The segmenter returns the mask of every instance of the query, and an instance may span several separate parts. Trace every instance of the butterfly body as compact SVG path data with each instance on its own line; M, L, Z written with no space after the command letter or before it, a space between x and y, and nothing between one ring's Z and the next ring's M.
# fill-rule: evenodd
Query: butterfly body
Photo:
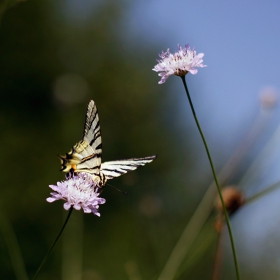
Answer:
M85 172L90 174L96 185L100 188L104 187L108 179L112 179L137 168L137 167L150 162L157 157L155 155L142 158L135 158L123 160L109 161L110 162L101 163L102 151L102 144L101 133L97 108L93 100L91 100L88 105L85 124L84 128L83 139L72 147L71 151L62 156L59 156L61 163L61 171L73 173Z

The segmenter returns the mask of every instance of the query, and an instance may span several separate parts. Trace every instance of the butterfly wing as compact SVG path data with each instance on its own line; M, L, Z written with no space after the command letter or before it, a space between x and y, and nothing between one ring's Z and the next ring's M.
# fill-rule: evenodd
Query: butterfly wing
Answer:
M77 171L89 172L98 176L100 171L102 154L102 145L101 132L99 120L98 111L94 101L92 99L88 104L85 123L84 128L83 136L83 140L76 145L81 145L81 149L78 147L76 147L76 151L81 155L81 162L77 166Z
M83 135L83 140L74 145L70 152L63 156L59 156L61 160L61 171L68 172L72 170L75 172L87 172L97 176L99 176L100 172L102 152L102 144L101 133L97 108L94 101L91 100L88 105L87 109Z
M140 166L142 166L152 161L156 158L156 155L151 156L142 158L136 158L120 160L106 162L101 164L101 167L100 172L104 175L106 180L108 179L112 179L116 177L118 177L130 171L134 170Z
M102 146L101 133L99 119L97 108L94 101L92 100L91 100L88 105L87 110L85 123L84 128L83 136L83 140L87 142L91 146L95 153L99 155L101 161L102 150Z

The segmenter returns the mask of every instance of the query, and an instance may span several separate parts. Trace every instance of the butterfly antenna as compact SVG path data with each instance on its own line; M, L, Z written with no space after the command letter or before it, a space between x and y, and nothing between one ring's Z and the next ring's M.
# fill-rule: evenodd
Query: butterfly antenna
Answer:
M107 183L106 185L110 186L111 187L119 192L120 192L125 195L127 195L127 192L125 192L121 190L114 186Z

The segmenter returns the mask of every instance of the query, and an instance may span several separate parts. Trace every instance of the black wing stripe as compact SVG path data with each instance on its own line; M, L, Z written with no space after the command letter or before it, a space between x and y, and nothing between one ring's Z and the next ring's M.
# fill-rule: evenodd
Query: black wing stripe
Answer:
M100 125L99 120L98 120L95 126L92 130L94 133L95 136L99 131L100 133Z
M92 130L92 126L95 120L98 116L98 113L96 108L95 112L94 109L91 113L91 121L89 126L89 130ZM99 120L98 120L96 125L99 125ZM94 116L92 118L92 113L94 112ZM96 129L96 126L95 127Z
M102 149L102 143L100 143L96 148L96 150L101 149Z
M101 135L100 130L98 131L95 133L94 132L93 139L89 142L91 143L89 143L91 147L95 142L95 140L96 142L98 138L102 136Z
M116 173L122 174L132 170L133 169L125 169L124 168L120 169L116 170L118 169L102 169L102 171L106 171Z
M82 171L86 170L90 171L96 169L99 170L100 168L100 166L97 166L93 167L84 167L77 170L79 172L84 172ZM96 174L93 172L92 173ZM90 173L92 172L89 172Z
M99 121L98 121L94 129L93 130L94 134L93 132L93 137L89 144L90 144L91 147L95 142L96 142L99 137L101 137L101 132L100 128Z
M98 154L93 154L95 155L90 157L84 158L81 160L81 163L85 163L86 162L94 159L95 158L101 158L102 154L101 156L101 153L96 153Z
M95 132L97 128L98 129L97 133L98 132L100 131L99 127L100 129L100 125L99 120L98 120L94 128L93 129L94 133ZM93 121L95 120L96 116L95 117Z

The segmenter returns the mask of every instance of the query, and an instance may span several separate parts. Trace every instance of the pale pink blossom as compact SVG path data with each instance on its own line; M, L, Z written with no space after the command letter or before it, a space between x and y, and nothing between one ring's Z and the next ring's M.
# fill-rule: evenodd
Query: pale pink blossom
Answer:
M105 204L105 199L99 197L98 189L92 179L90 175L86 173L80 173L66 180L61 182L57 182L57 185L52 185L48 186L55 191L51 193L51 197L47 198L47 201L50 203L61 199L66 201L64 204L64 209L68 210L72 207L77 210L83 209L84 213L92 213L100 217L100 213L98 212L99 204Z
M158 64L154 66L153 71L160 72L158 75L162 77L158 84L163 84L169 76L174 75L181 76L185 76L189 72L192 74L196 74L198 70L195 68L201 67L205 67L207 66L202 64L203 60L202 59L204 55L203 53L196 54L196 52L194 49L190 49L189 45L187 45L183 48L178 44L178 51L173 54L167 48L167 51L160 54L159 55L161 59L157 60Z

